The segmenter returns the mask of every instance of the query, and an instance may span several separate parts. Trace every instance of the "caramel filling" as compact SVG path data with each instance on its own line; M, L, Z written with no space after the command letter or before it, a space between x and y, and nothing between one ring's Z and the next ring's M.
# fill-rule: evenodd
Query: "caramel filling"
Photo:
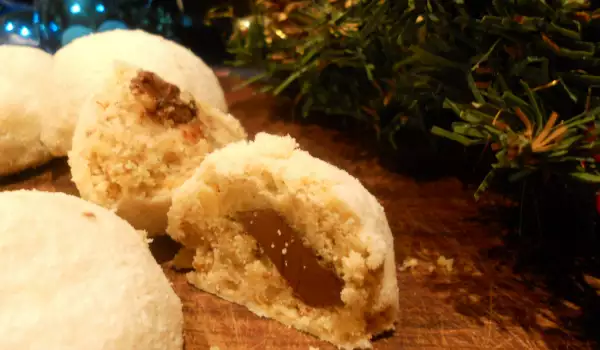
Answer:
M174 125L187 123L193 120L197 114L197 107L193 98L187 94L183 94L177 86L167 82L152 72L140 70L135 78L130 81L130 90L136 98L144 107L146 116L160 123L169 123Z
M328 268L319 263L319 258L311 248L305 246L297 234L278 213L272 210L262 210L239 213L238 217L248 233L256 239L259 245L261 253L265 253L292 289L296 297L308 305L314 307L321 307L342 306L341 293L344 283L332 268Z

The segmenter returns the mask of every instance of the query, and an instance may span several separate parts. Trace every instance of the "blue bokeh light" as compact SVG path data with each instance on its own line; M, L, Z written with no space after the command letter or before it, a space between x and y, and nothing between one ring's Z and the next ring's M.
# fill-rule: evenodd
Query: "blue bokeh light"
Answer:
M5 30L9 32L13 31L15 27L13 23L11 22L7 22L5 25Z
M72 5L71 4L70 11L73 14L80 14L82 9L80 4L76 3Z
M57 32L59 29L58 25L55 23L54 22L50 22L49 25L51 31L53 32Z
M97 4L95 8L98 13L104 13L105 11L105 7L102 3L98 3L100 4Z
M20 30L20 35L24 37L29 37L31 34L31 30L25 26L22 26Z

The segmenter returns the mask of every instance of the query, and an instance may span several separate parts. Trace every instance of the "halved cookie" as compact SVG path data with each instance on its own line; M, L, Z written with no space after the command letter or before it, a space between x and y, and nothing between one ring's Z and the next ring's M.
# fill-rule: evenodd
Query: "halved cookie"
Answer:
M196 249L193 264L194 270L188 274L189 281L198 288L244 306L258 315L268 317L311 334L345 349L369 348L374 335L393 329L399 307L393 239L383 208L358 180L346 172L299 149L294 138L259 133L253 142L240 141L229 145L208 155L192 177L174 192L167 233L190 249Z
M69 158L73 180L83 198L114 210L138 229L146 230L151 235L163 234L166 227L166 215L171 202L171 191L182 184L193 172L208 153L231 142L246 139L246 134L239 121L232 116L198 101L190 94L152 72L139 69L124 63L117 63L102 88L84 104L75 132Z

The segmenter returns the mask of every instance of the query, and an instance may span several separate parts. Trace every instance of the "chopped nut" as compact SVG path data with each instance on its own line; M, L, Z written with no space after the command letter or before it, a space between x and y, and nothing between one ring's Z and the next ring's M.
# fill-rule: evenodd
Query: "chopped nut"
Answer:
M184 124L190 122L196 117L197 109L196 103L191 96L181 96L186 94L182 94L178 87L165 81L157 75L151 72L141 70L136 77L131 80L130 86L130 90L145 109L145 115L154 120L160 122L168 122L174 124Z

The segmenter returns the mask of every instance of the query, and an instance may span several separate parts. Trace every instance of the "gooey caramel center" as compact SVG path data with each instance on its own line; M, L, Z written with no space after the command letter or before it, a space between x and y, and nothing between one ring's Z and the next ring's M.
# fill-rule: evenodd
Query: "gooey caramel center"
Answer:
M324 266L315 252L309 247L305 246L299 236L278 213L272 210L262 210L238 213L238 218L245 228L247 233L253 236L257 241L262 252L267 255L270 260L292 289L295 296L308 305L314 307L330 307L343 305L341 298L341 292L344 285L343 280L334 272L333 268Z

